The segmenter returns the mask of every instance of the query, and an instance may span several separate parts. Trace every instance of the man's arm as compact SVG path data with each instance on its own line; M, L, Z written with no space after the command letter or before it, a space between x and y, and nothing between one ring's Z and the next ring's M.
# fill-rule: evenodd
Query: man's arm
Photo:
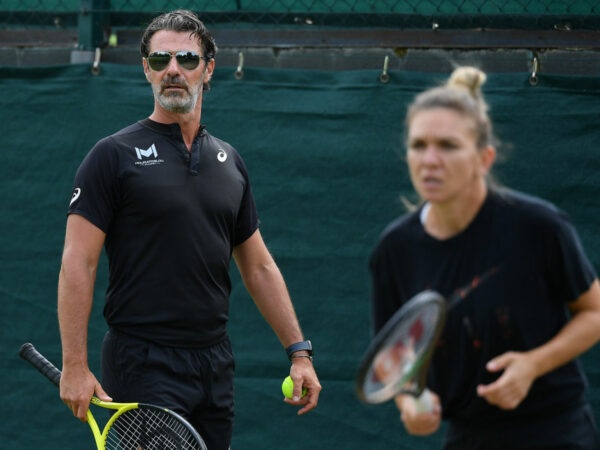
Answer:
M85 421L90 399L94 393L103 400L110 400L89 368L87 352L88 323L92 306L94 287L98 263L105 237L105 233L81 216L72 214L67 218L65 241L58 284L58 316L62 347L62 373L60 387L60 397L79 419Z
M258 229L250 238L234 248L233 255L245 285L260 312L271 327L285 348L304 339L296 314L283 277L274 260L265 245ZM307 396L295 400L288 400L289 403L305 406L297 412L302 414L316 407L321 387L310 359L303 357L294 357L292 361L290 372L294 385L294 396L298 397L303 388L307 389ZM301 351L294 355L298 356L304 353Z

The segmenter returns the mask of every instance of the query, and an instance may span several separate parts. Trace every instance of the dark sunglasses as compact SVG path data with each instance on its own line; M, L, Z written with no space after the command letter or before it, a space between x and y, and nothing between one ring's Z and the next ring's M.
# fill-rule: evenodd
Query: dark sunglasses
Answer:
M192 70L197 68L201 59L209 62L209 58L203 57L196 52L188 51L169 52L165 51L157 51L148 55L147 60L150 68L156 71L164 70L170 62L173 55L181 67L188 70Z

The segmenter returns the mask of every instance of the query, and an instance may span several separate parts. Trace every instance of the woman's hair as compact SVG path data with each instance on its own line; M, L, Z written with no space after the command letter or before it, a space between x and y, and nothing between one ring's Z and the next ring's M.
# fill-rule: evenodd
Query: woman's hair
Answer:
M464 117L472 120L474 127L473 131L478 150L490 146L498 146L498 142L494 135L490 118L488 114L488 106L483 97L481 89L487 78L484 72L477 68L468 66L462 66L455 69L445 84L425 91L415 97L414 101L409 105L405 122L405 127L407 131L414 116L421 111L437 108L445 108L455 111ZM498 191L502 187L489 172L486 176L488 187ZM409 211L414 210L417 206L402 195L401 201ZM408 132L404 133L408 137Z
M464 116L473 120L477 148L483 148L489 145L494 145L496 140L493 134L491 121L488 114L488 106L483 97L480 87L486 82L486 76L484 72L474 67L464 66L455 69L445 85L430 89L418 95L409 107L406 117L406 128L408 129L413 118L418 112L434 108L445 108L453 110Z

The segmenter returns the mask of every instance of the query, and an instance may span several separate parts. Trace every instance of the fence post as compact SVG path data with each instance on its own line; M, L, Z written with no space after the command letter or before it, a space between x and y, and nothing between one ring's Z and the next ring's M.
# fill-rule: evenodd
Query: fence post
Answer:
M78 16L78 32L79 50L92 51L96 48L102 47L106 44L108 37L108 6L109 0L81 0L80 4L80 8Z
M90 63L95 62L101 48L105 46L107 42L109 33L108 10L110 0L81 0L78 16L78 44L77 48L71 51L71 64L84 63Z

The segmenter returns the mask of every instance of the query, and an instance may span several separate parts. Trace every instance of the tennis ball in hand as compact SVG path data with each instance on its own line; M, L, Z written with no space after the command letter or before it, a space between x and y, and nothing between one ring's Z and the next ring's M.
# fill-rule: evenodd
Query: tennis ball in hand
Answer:
M293 392L294 384L290 376L288 376L283 380L282 387L282 392L285 397L289 399L293 398ZM306 388L305 387L302 391L302 397L304 397L305 396L307 392Z

